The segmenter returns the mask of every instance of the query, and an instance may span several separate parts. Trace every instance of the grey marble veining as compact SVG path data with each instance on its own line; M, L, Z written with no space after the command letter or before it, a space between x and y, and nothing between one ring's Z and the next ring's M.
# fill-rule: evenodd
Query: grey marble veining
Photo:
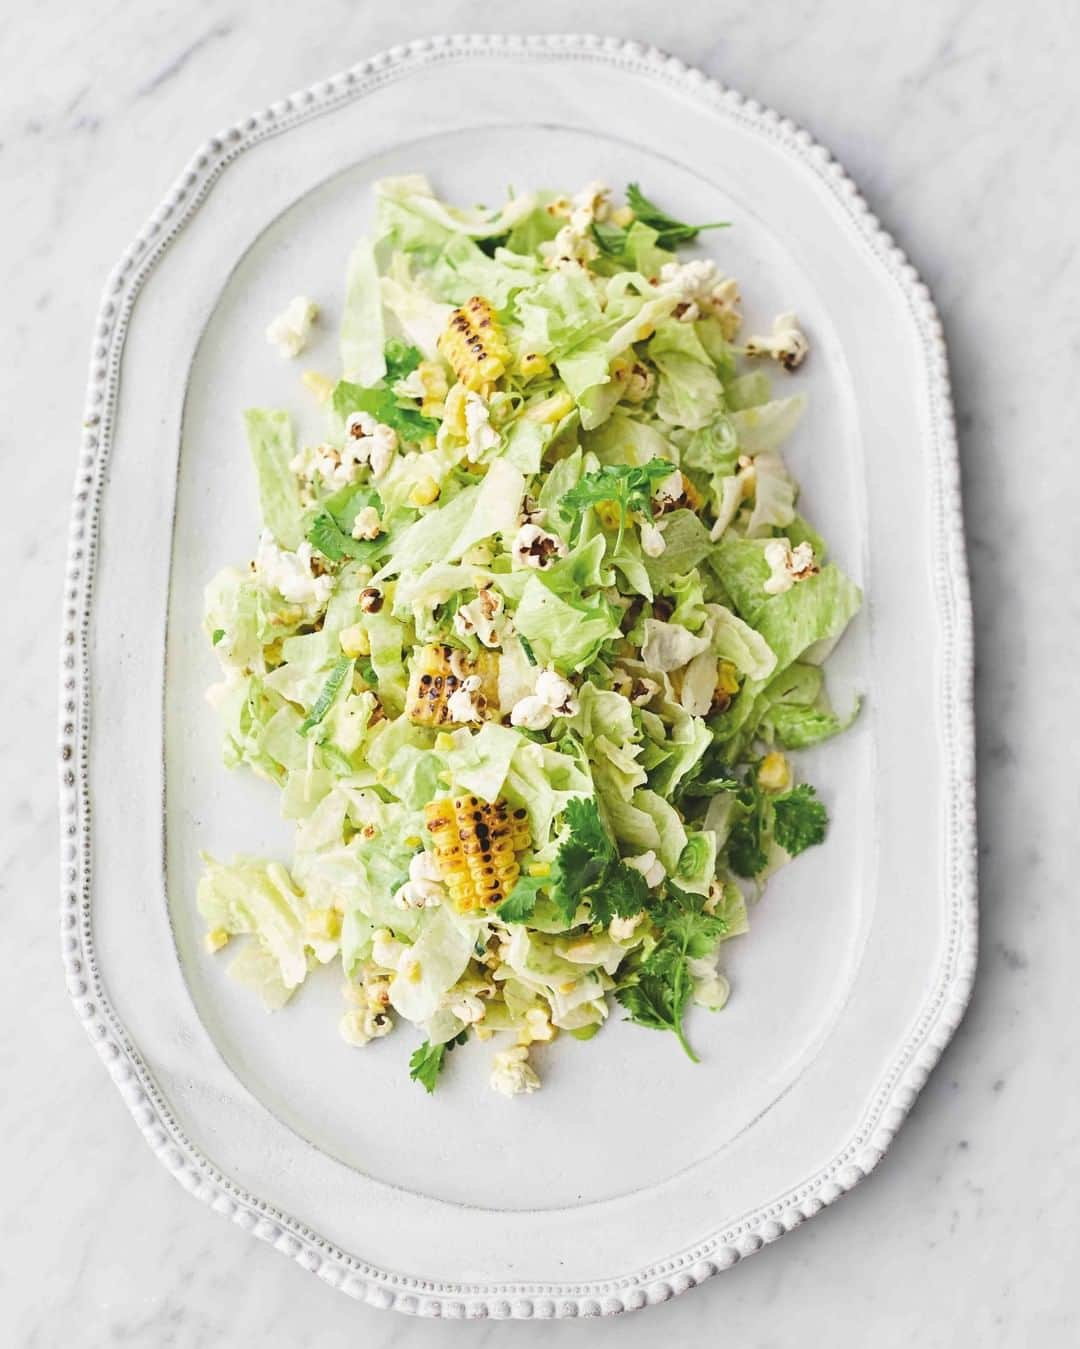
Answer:
M1080 1099L1075 1089L1075 878L1065 850L1079 819L1075 701L1080 619L1072 539L1080 505L1078 264L1080 107L1074 93L1080 30L1072 3L951 0L900 6L882 0L613 6L557 0L522 15L478 3L351 4L338 2L155 5L49 0L0 21L1 284L7 321L0 333L0 448L6 475L1 546L5 713L0 724L0 899L4 1036L0 1038L0 1342L27 1349L67 1346L400 1346L515 1343L785 1346L803 1342L856 1346L1068 1346L1080 1319L1080 1226L1071 1197L1080 1178ZM54 673L66 521L91 326L103 277L197 143L216 128L375 49L432 31L511 30L520 22L538 30L594 29L654 41L800 121L835 152L932 287L945 319L955 380L976 614L983 930L980 977L969 1016L878 1174L774 1249L668 1306L615 1323L445 1326L402 1320L352 1304L186 1197L144 1148L68 1006L57 957L55 913Z

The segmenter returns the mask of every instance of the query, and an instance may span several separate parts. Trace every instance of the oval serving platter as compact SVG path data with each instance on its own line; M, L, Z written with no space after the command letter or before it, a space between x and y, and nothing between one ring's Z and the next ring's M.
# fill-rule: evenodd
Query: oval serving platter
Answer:
M69 993L150 1146L187 1189L345 1292L379 1306L428 1315L541 1317L614 1313L667 1299L760 1249L851 1188L878 1163L962 1015L975 973L976 922L971 629L953 423L941 329L926 289L832 158L794 125L651 48L595 37L425 40L372 59L220 134L202 148L109 279L95 337L69 556L61 682L62 939ZM486 1089L487 1056L463 1054L434 1098L407 1081L400 1036L356 1052L335 1038L338 979L317 979L272 1020L202 952L194 895L200 851L286 852L288 837L267 784L224 772L203 691L215 668L198 628L203 584L222 563L245 556L257 534L257 504L238 416L245 405L281 401L300 383L262 338L267 318L301 290L326 307L322 342L332 343L344 258L371 220L374 179L422 171L453 201L488 200L516 187L637 180L685 217L733 221L713 252L742 283L752 323L795 308L813 338L814 355L794 384L810 394L809 413L788 452L813 517L868 600L830 666L837 702L861 692L866 702L855 728L807 766L835 821L828 840L774 880L745 938L724 949L735 992L724 1013L695 1021L700 1067L616 1016L596 1041L546 1056L540 1094L508 1102Z

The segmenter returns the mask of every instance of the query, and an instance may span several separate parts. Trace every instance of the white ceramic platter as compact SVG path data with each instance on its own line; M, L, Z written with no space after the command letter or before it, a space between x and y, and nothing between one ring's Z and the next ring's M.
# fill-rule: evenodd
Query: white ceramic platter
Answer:
M377 1305L434 1315L549 1316L616 1312L672 1296L755 1251L849 1189L878 1162L963 1012L976 962L970 621L952 420L940 327L926 291L839 168L797 128L651 49L591 38L426 41L372 60L217 136L203 148L111 277L98 324L72 531L62 676L63 949L73 1001L149 1143L185 1187L343 1290ZM680 216L734 222L707 246L742 283L752 327L793 307L811 335L814 355L792 385L810 393L810 412L789 450L808 513L867 592L867 604L830 666L839 705L857 688L868 696L856 729L805 762L835 821L827 843L778 876L727 960L735 994L724 1013L692 1020L702 1066L691 1066L671 1040L617 1019L591 1044L558 1043L544 1053L540 1094L507 1102L487 1090L485 1049L463 1051L432 1098L407 1080L408 1029L357 1052L336 1038L340 980L326 972L272 1020L201 951L194 895L199 849L289 853L272 788L220 768L216 728L201 695L215 668L198 629L202 584L221 564L251 556L258 514L238 413L252 403L304 406L296 373L262 339L266 321L299 291L325 305L325 335L305 363L330 368L345 256L370 222L374 178L423 170L444 194L461 202L498 199L506 187L637 181Z

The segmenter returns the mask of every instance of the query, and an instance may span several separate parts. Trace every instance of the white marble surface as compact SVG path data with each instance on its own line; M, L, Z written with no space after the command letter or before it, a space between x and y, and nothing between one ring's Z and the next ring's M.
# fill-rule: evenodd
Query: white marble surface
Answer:
M1078 260L1080 110L1074 88L1080 29L1071 0L1017 6L1004 0L872 0L575 3L559 0L521 13L521 23L554 31L588 28L652 40L799 120L836 152L936 292L950 340L960 422L977 629L984 938L979 983L969 1016L886 1162L862 1188L768 1251L675 1303L615 1323L447 1326L406 1320L351 1303L185 1196L146 1150L66 1003L55 926L54 661L66 523L90 331L102 278L198 142L221 125L391 42L436 31L513 29L511 10L478 3L151 3L45 0L0 20L0 240L0 407L5 489L0 541L6 714L0 721L0 904L3 917L0 1064L0 1344L16 1346L390 1346L497 1343L786 1346L805 1341L848 1347L1073 1345L1080 1316L1078 1185L1080 1178L1080 1098L1075 1089L1075 883L1064 841L1078 819L1075 695L1080 629L1072 538L1080 505Z

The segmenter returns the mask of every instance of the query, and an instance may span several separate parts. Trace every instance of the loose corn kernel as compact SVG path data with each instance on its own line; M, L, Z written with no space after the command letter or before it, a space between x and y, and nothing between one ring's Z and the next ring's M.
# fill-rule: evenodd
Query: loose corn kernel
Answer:
M435 738L434 747L436 750L445 751L454 748L454 741L451 734L444 732L439 732Z
M575 406L574 400L568 393L559 392L528 408L524 415L528 420L542 424L551 424L559 421L573 410Z
M446 645L430 644L416 649L411 661L410 678L406 695L405 714L414 723L433 726L452 725L449 708L450 699L468 677L476 675L481 679L480 692L492 714L498 710L498 680L499 658L497 652L483 651L473 658L463 651Z
M597 518L604 529L610 531L617 530L622 517L621 510L616 502L608 500L596 503L594 509Z
M421 362L417 369L425 392L421 405L421 413L426 416L436 416L441 415L448 388L448 383L445 370L440 362L426 360Z
M420 982L422 975L422 969L420 961L414 958L407 958L402 964L399 971L401 975L407 982L414 983Z
M531 877L540 878L549 876L551 871L551 867L549 863L544 862L542 863L531 863L528 869L528 873Z
M304 386L321 403L327 401L333 392L334 382L328 377L320 372L313 370L308 370L302 373L301 379Z
M434 477L427 475L416 483L411 490L409 496L409 501L412 506L419 507L430 505L439 498L441 488Z
M531 379L547 373L551 368L547 357L539 353L528 352L521 355L518 362L518 373L525 380Z
M468 389L477 392L489 387L504 373L509 356L491 302L480 296L475 296L453 312L447 328L438 340L439 350L453 370L459 382Z
M445 400L443 419L443 425L449 434L461 439L465 439L467 435L466 406L467 387L461 383L456 383L449 391Z
M305 918L305 937L311 941L336 941L340 936L342 924L342 916L336 909L331 908L312 910Z
M716 691L731 696L737 694L739 690L739 684L737 667L730 660L722 660L718 663Z
M224 928L218 927L208 931L204 937L204 946L208 953L213 953L220 950L228 943L230 935Z
M786 758L780 751L773 751L766 755L759 767L757 776L758 784L767 791L783 791L790 785L791 777L790 768Z
M626 228L635 220L635 214L632 208L625 204L612 209L609 216L610 223L620 228Z
M422 838L419 836L409 836L404 841L404 846L411 848L419 848L422 842Z
M365 628L359 623L340 630L338 638L344 656L353 659L370 654L370 638Z
M505 898L520 875L516 854L529 846L530 838L526 812L522 807L512 810L505 801L483 802L477 796L465 795L431 802L424 808L426 826L433 843L433 854L452 903L459 912L475 912L494 907Z

